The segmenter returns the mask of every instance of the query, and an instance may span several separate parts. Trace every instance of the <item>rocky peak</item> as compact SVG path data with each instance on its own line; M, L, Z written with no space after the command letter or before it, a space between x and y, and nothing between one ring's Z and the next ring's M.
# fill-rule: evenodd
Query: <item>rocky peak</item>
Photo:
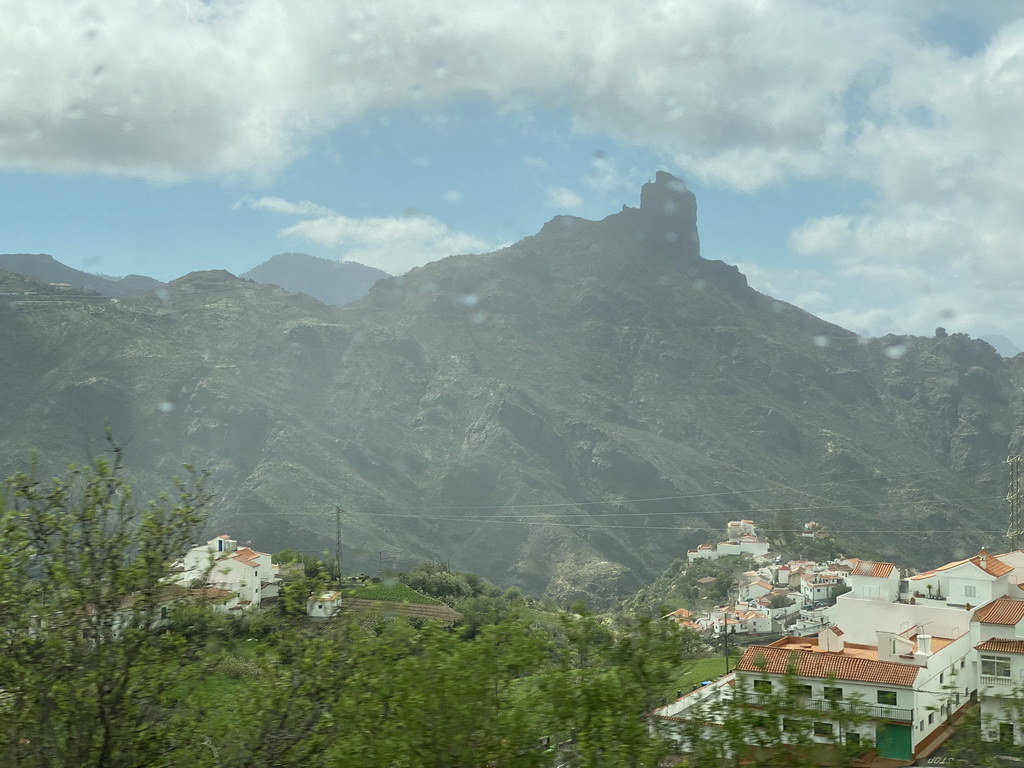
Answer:
M657 171L654 182L645 183L641 189L640 210L645 238L674 252L682 259L691 260L700 257L700 247L697 226L697 209L695 195L685 186L684 182L665 171Z

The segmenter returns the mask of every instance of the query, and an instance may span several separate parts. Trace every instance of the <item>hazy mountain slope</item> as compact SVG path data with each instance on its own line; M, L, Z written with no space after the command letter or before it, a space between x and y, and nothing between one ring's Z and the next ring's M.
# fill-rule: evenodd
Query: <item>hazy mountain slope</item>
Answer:
M303 292L327 304L342 306L363 297L377 280L388 276L384 271L353 262L342 262L315 257L302 253L281 253L240 276L261 283L273 283L293 292Z
M122 298L136 296L160 286L160 282L152 278L139 275L131 275L121 278L112 278L86 273L64 265L48 254L0 254L0 269L6 270L24 275L45 283L65 283L71 286L95 291L109 297Z
M221 272L192 274L166 285L167 291L121 302L5 311L0 330L0 390L0 467L22 467L31 445L54 467L99 451L104 418L125 441L138 487L150 492L186 459L209 469L218 501L210 527L270 549L333 549L335 504L341 506L348 567L367 569L379 561L408 565L424 557L443 559L497 581L566 596L604 596L634 588L737 514L763 520L782 504L792 505L797 520L815 519L901 562L922 565L1004 543L992 532L1005 530L1005 456L1022 444L1021 364L966 336L866 340L750 289L735 267L700 259L693 196L665 174L643 190L642 205L596 222L559 216L533 236L491 255L453 257L375 284L365 298L343 310Z

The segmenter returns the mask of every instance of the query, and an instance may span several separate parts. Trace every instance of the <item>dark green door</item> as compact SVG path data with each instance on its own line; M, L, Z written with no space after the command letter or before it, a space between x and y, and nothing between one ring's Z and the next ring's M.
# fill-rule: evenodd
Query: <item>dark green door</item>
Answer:
M910 760L912 756L912 735L910 726L881 722L877 724L876 735L876 744L879 756L894 759Z

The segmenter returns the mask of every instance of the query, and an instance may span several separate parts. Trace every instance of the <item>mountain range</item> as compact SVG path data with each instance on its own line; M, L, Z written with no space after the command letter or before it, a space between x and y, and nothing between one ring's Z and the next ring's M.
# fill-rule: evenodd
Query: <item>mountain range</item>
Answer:
M694 196L675 177L661 173L641 190L641 204L597 221L557 216L537 234L491 254L454 256L374 283L363 297L342 307L219 271L193 273L133 297L99 301L5 272L0 280L0 470L26 467L31 447L39 450L40 471L52 472L104 450L104 424L110 424L140 495L156 493L185 461L205 470L216 499L207 528L267 550L333 551L339 521L347 571L441 559L497 582L559 597L604 600L635 590L739 516L767 524L786 506L798 522L818 521L859 550L914 566L1005 547L1007 457L1024 443L1023 357L1004 358L987 342L939 329L934 337L892 336L868 340L750 288L737 267L701 258Z

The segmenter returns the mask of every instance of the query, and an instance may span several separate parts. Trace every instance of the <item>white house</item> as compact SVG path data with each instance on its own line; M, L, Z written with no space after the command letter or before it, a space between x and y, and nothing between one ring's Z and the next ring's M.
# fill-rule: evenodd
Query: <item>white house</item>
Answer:
M892 602L898 600L900 575L898 570L893 563L876 562L856 560L852 565L847 582L854 594L859 598Z
M311 595L307 600L306 612L308 616L315 618L328 618L334 616L341 607L342 601L342 596L340 592L336 591L329 591L316 595Z
M842 583L836 575L816 572L800 574L800 591L806 603L828 600L836 595L836 591Z
M769 544L757 537L755 523L750 520L729 521L726 527L727 540L716 545L704 544L687 551L688 560L693 561L703 559L713 560L728 556L749 555L753 557L762 557L766 555L769 549Z
M256 551L246 547L239 548L237 542L226 535L221 535L189 550L183 558L177 583L189 586L211 586L238 594L237 609L247 609L259 606L264 599L277 596L279 588L276 566L272 564L270 554Z
M943 600L954 606L964 607L968 605L977 606L1006 595L1010 586L1008 577L1016 569L983 549L973 558L953 562L929 571L909 577L908 582L912 595L917 599Z
M834 627L820 631L816 638L788 637L766 646L750 645L735 668L737 677L752 694L752 705L756 706L760 695L782 692L789 669L803 698L800 717L811 720L809 731L816 742L849 744L874 743L881 757L903 760L915 760L940 737L945 719L968 703L969 697L959 690L959 677L970 642L922 634L915 627L898 635L894 653L885 636L883 646L847 643L842 631ZM860 708L868 717L865 723L844 726L840 713Z
M768 594L773 591L773 586L769 583L760 579L755 580L741 585L738 590L739 599L743 601L755 600Z
M971 642L976 653L972 661L972 669L981 709L984 739L1012 744L1024 745L1024 712L1017 708L1024 704L1024 599L999 598L976 611L971 622Z

